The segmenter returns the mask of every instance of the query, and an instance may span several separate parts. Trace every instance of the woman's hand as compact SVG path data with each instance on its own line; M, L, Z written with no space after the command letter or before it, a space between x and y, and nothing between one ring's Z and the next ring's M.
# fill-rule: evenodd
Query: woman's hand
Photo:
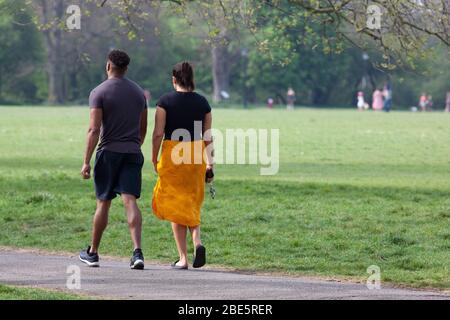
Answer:
M209 165L209 163L206 167L206 171L208 174L208 171L211 171L213 174L211 178L207 177L206 179L206 183L211 183L214 179L214 170L213 165Z
M153 164L154 168L156 174L158 174L157 168L158 162L157 160L153 160Z

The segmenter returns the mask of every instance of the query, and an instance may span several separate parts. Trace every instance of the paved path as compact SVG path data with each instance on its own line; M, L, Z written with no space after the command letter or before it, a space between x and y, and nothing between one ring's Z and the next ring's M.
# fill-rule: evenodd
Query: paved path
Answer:
M110 298L129 299L450 299L450 293L427 291L417 291L402 289L384 288L380 290L368 290L365 285L321 280L314 280L306 278L272 276L250 275L231 272L206 269L185 271L173 270L166 266L153 264L147 264L144 271L130 270L126 260L110 259L102 259L100 268L87 268L79 261L77 256L66 256L59 254L40 253L25 251L17 251L2 248L0 252L0 283L12 285L38 287L62 290L68 290L66 284L68 275L67 267L71 265L80 266L81 274L81 290L74 290L77 293Z

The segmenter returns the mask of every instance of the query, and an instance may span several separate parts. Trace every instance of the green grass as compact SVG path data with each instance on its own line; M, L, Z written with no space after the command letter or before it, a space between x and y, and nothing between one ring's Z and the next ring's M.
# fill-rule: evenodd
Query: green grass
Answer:
M16 287L0 285L0 301L5 300L74 300L85 299L87 298L76 295L69 294L61 292L41 289L28 288L20 287Z
M216 128L280 128L280 173L274 176L259 176L259 166L219 165L216 171L216 200L206 199L202 217L203 238L209 253L209 263L249 270L284 272L293 274L353 277L365 280L367 266L377 265L381 268L383 281L417 287L430 287L450 289L450 115L439 113L361 113L351 110L316 110L306 109L289 112L282 110L218 110L214 110L214 123ZM0 108L0 245L77 251L89 242L92 214L96 208L92 181L82 181L79 177L89 110L82 108L22 108ZM170 263L176 258L176 251L168 222L156 220L151 211L151 192L156 179L150 164L150 140L143 149L148 162L145 167L142 206L145 219L143 239L146 258ZM109 226L104 236L101 249L103 254L127 256L132 252L125 216L120 201L114 201Z

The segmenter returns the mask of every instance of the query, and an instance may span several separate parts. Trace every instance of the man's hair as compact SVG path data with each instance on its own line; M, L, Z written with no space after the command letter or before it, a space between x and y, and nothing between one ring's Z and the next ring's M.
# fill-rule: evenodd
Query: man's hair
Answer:
M126 52L119 50L113 50L108 54L108 59L112 64L113 69L117 70L117 71L122 73L125 72L130 62L130 58Z

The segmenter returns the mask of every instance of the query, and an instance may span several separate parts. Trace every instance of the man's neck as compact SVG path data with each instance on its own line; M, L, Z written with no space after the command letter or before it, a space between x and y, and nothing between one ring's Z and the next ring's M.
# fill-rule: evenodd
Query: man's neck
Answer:
M108 80L111 79L123 79L124 77L124 75L110 74L108 76Z

